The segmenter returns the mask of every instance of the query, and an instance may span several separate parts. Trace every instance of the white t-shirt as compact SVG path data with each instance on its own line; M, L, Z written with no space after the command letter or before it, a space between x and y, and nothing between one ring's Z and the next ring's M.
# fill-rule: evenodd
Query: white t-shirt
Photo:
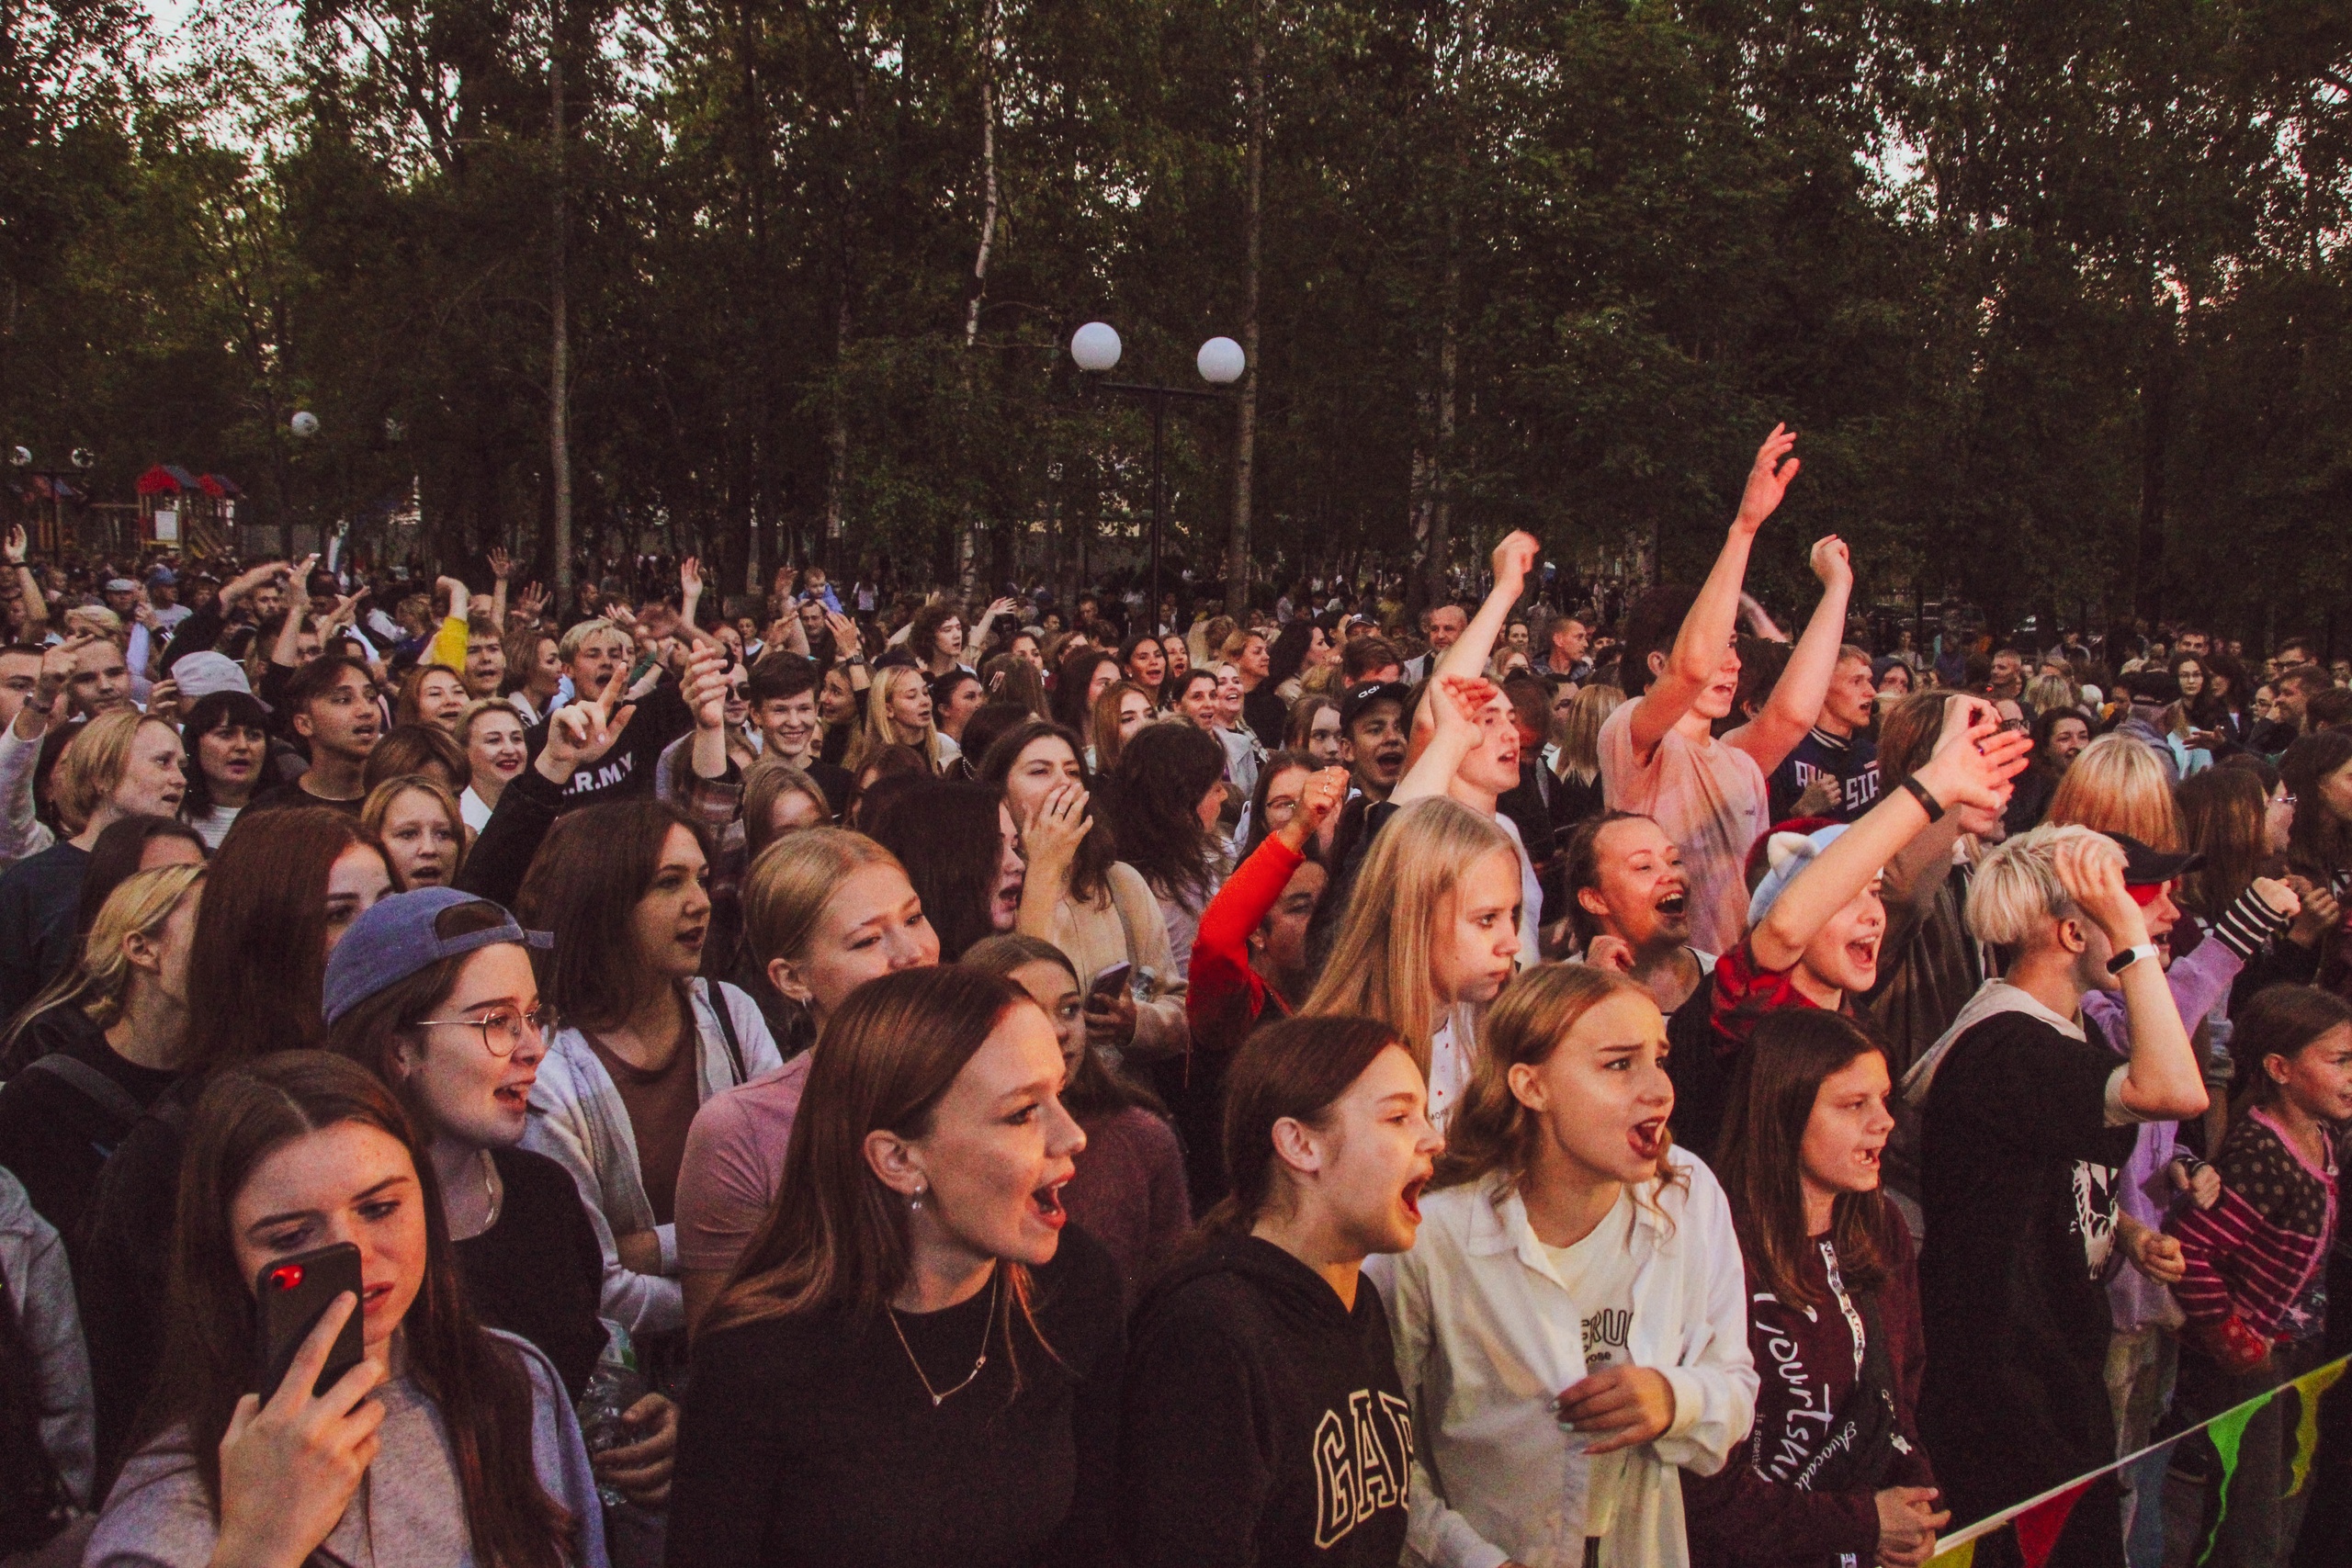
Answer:
M1634 1216L1632 1196L1622 1188L1617 1201L1592 1232L1567 1248L1545 1247L1544 1251L1579 1314L1587 1376L1630 1364L1627 1351L1637 1265L1630 1244ZM1630 1450L1592 1457L1584 1533L1596 1538L1609 1535Z

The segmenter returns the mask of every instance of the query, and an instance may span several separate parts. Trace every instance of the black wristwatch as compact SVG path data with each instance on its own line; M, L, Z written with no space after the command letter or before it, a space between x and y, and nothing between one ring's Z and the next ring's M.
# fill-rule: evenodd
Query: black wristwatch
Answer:
M1930 824L1939 820L1946 813L1947 809L1914 775L1905 777L1900 781L1898 787L1913 795L1926 813Z

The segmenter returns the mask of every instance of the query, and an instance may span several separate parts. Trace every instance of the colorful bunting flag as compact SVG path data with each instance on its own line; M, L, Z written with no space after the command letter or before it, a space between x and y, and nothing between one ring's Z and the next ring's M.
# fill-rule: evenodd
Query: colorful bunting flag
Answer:
M2318 1408L2320 1398L2346 1371L2346 1362L2340 1359L2331 1365L2321 1367L2294 1381L2293 1385L2299 1394L2301 1408L2297 1435L2297 1447L2288 1496L2298 1495L2307 1483L2318 1441Z
M2025 1510L2014 1521L2025 1568L2041 1568L2051 1554L2075 1506L2094 1482L2093 1476Z
M2230 1491L2238 1464L2245 1427L2255 1415L2270 1403L2278 1391L2274 1390L2231 1408L2209 1423L2205 1434L2222 1461L2219 1507L2211 1534L2198 1562L2201 1566L2211 1555L2228 1514Z
M2205 1433L2223 1461L2223 1508L2214 1526L2214 1540L2226 1515L2227 1489L2234 1476L2245 1428L2254 1415L2287 1388L2295 1388L2302 1401L2290 1496L2306 1483L2317 1444L2317 1406L2320 1396L2352 1367L2352 1358L2343 1358L2069 1482L1972 1524L1948 1537L1925 1568L1973 1568L1975 1542L2014 1523L2026 1568L2043 1568L2075 1504L2096 1480L2161 1453L2183 1439ZM2199 1564L2211 1555L2213 1540L2209 1540Z
M1963 1541L1956 1547L1939 1552L1927 1563L1927 1568L1973 1568L1973 1560L1976 1543L1973 1539Z

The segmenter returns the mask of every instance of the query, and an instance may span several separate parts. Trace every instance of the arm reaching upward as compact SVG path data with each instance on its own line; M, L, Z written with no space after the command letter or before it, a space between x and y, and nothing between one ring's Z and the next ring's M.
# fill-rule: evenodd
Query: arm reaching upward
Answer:
M1748 938L1758 966L1778 972L1792 965L1817 931L1865 886L1887 862L1928 823L1927 810L1907 789L1894 788L1797 874L1765 914ZM1941 736L1929 761L1914 777L1946 810L1962 804L1996 812L2010 794L2010 779L2026 765L2030 736L2001 732L1997 714L1980 698L1961 698L1948 705Z
M1726 742L1749 753L1769 776L1815 724L1837 665L1854 579L1847 545L1834 535L1817 541L1811 550L1811 564L1825 591L1764 708L1750 721L1725 737Z
M1800 461L1790 455L1796 436L1778 424L1759 448L1746 483L1740 507L1717 558L1682 625L1664 667L1637 703L1630 728L1635 759L1645 765L1666 736L1684 716L1721 667L1736 629L1742 585L1757 532L1779 504L1800 468Z

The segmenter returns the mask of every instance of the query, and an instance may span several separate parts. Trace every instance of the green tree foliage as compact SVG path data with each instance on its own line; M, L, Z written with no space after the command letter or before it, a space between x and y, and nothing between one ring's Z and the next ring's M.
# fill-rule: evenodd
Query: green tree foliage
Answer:
M2352 498L2352 300L2343 243L2352 140L2352 17L2343 1L1808 0L258 0L164 51L128 0L17 0L0 11L0 418L10 443L100 450L102 491L163 457L238 473L273 520L366 519L413 491L445 559L505 544L551 575L548 417L554 213L548 60L566 51L565 210L575 537L596 556L663 536L712 560L730 591L809 555L944 577L976 529L979 575L1125 545L1149 510L1148 416L1081 382L1064 348L1080 321L1111 320L1129 345L1122 376L1193 385L1193 348L1241 327L1250 38L1265 39L1266 119L1254 553L1261 571L1473 558L1504 527L1535 529L1557 558L1641 560L1687 574L1712 554L1753 443L1777 419L1801 429L1806 477L1759 570L1793 587L1811 536L1846 535L1873 592L1964 593L2003 623L2031 615L2200 614L2247 633L2324 619L2345 598ZM1170 420L1170 547L1214 576L1230 509L1231 412L1201 404ZM286 438L294 407L322 415L314 443Z

